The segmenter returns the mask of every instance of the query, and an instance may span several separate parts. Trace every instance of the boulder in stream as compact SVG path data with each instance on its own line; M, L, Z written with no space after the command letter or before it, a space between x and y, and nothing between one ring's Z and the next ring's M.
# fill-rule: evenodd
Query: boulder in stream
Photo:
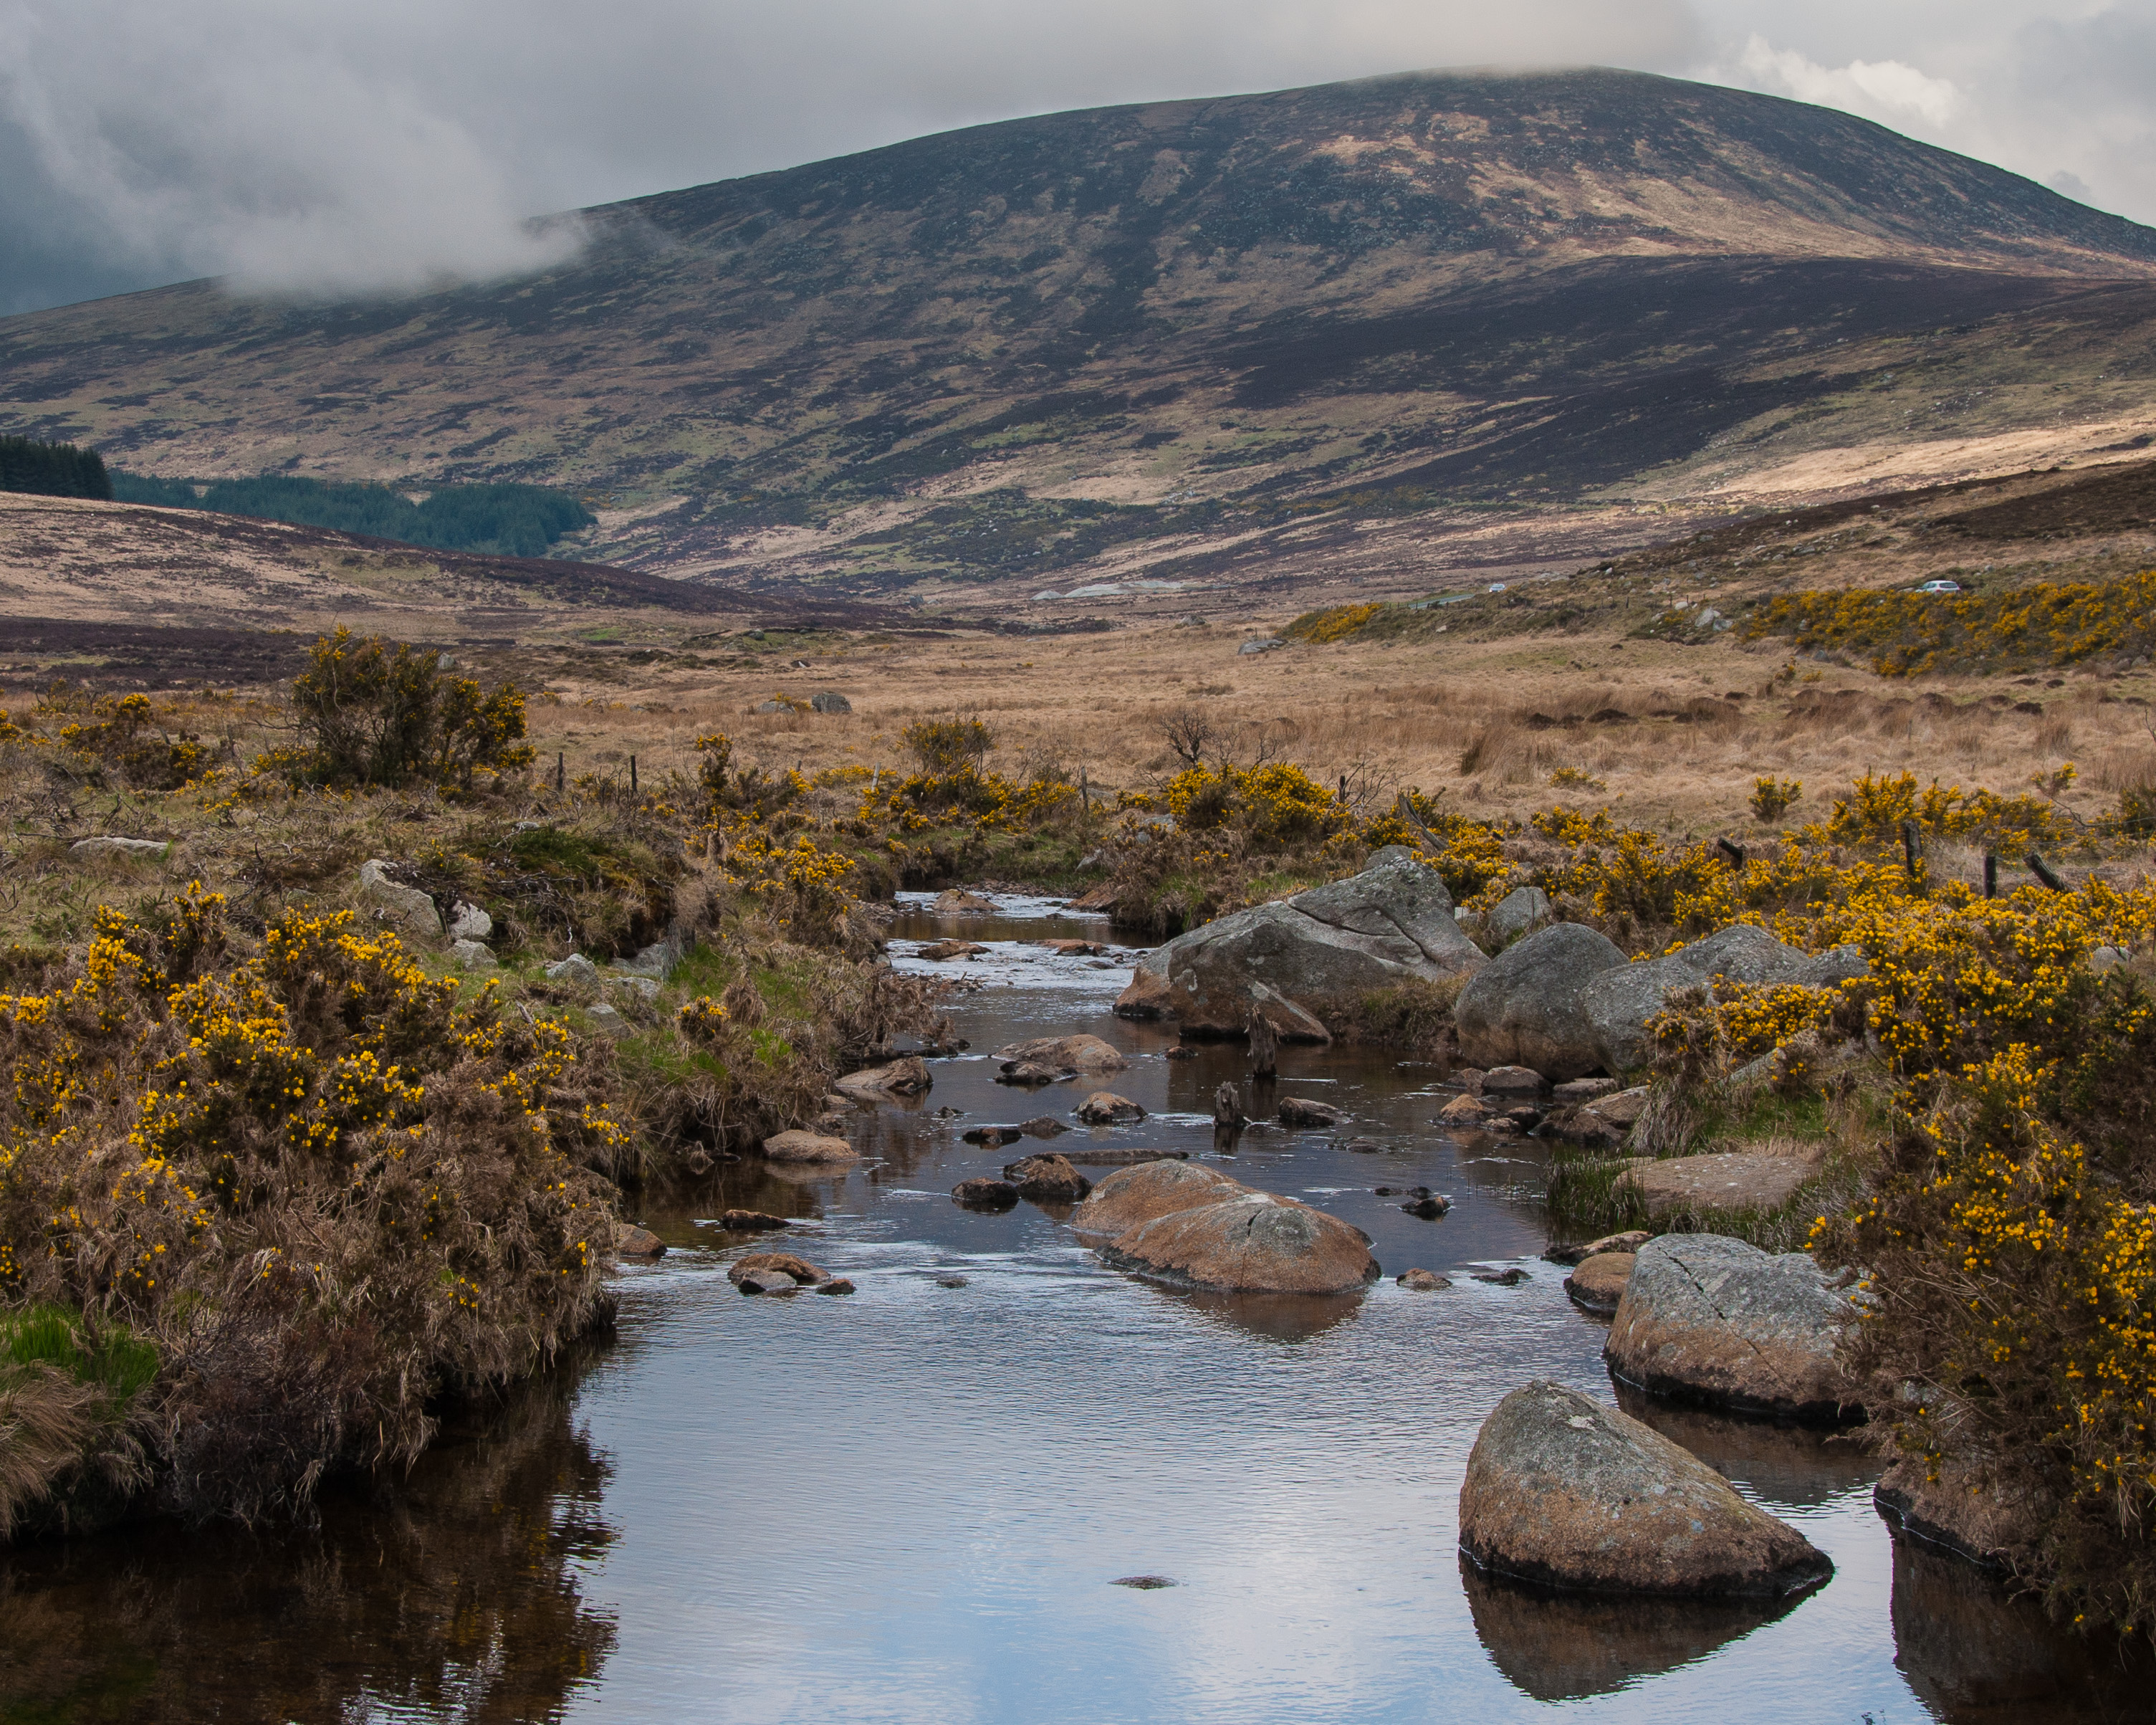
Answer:
M831 1281L829 1272L798 1255L783 1252L759 1252L745 1255L727 1267L728 1278L743 1294L784 1293L802 1286L814 1286Z
M1077 1118L1083 1123L1095 1126L1132 1122L1147 1118L1147 1111L1134 1101L1108 1091L1096 1091L1088 1095L1075 1110Z
M1815 1584L1832 1573L1830 1561L1794 1529L1742 1499L1720 1473L1640 1421L1553 1382L1537 1381L1508 1394L1485 1421L1471 1454L1460 1497L1460 1548L1479 1568L1566 1591L1694 1598L1779 1597Z
M1110 1265L1186 1286L1227 1292L1333 1294L1360 1290L1380 1273L1366 1235L1352 1225L1295 1200L1255 1190L1199 1164L1155 1162L1127 1169L1100 1181L1072 1219L1074 1229L1101 1241L1096 1249Z
M665 1255L667 1250L665 1244L656 1234L637 1224L618 1221L614 1229L614 1246L617 1255L624 1258L655 1259Z
M1280 1102L1277 1117L1282 1124L1296 1127L1318 1128L1334 1127L1345 1122L1348 1117L1345 1111L1333 1106L1303 1098L1286 1097Z
M1039 1153L1023 1158L1004 1167L1004 1178L1012 1183L1019 1197L1030 1202L1075 1204L1083 1199L1091 1189L1091 1182L1081 1174L1066 1158L1055 1153Z
M1260 1012L1282 1040L1328 1041L1327 1024L1353 1016L1368 993L1408 980L1439 981L1480 968L1486 956L1459 928L1448 892L1436 871L1404 854L1391 856L1355 875L1271 903L1232 913L1182 935L1144 957L1116 1010L1126 1017L1176 1017L1186 1035L1239 1036Z
M1036 1039L1014 1044L998 1051L998 1060L1031 1063L1087 1075L1123 1070L1130 1063L1122 1052L1101 1038L1087 1034Z
M762 1142L762 1154L770 1162L798 1164L839 1164L858 1160L857 1153L844 1138L824 1137L798 1129L775 1134Z
M1598 1315L1610 1316L1615 1313L1636 1262L1634 1254L1620 1251L1605 1251L1582 1259L1563 1285L1568 1296L1584 1309Z
M964 889L950 888L939 892L930 908L938 914L983 914L994 912L996 907L992 900Z
M1604 935L1580 923L1559 923L1542 929L1508 947L1473 976L1455 1002L1454 1016L1463 1058L1484 1066L1523 1066L1556 1081L1577 1079L1601 1063L1594 1028L1582 1004L1583 990L1596 976L1626 963L1625 952Z
M951 1195L954 1202L963 1209L988 1211L1003 1211L1014 1208L1019 1200L1019 1194L1015 1185L1007 1181L987 1177L976 1177L962 1181L952 1189Z
M1773 1255L1740 1240L1711 1235L1670 1235L1641 1246L1618 1307L1604 1353L1614 1376L1639 1389L1734 1411L1815 1424L1837 1423L1862 1417L1856 1394L1835 1356L1840 1333L1859 1311L1851 1294L1832 1286L1815 1260L1803 1252Z

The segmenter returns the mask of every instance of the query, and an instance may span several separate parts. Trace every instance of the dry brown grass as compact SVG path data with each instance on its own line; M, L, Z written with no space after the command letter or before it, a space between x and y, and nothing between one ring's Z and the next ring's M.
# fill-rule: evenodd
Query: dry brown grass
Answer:
M1384 801L1395 784L1414 784L1478 817L1524 816L1556 799L1611 808L1626 819L1669 831L1758 831L1746 803L1757 776L1799 778L1806 789L1791 819L1807 819L1860 773L1889 772L2014 791L2074 758L2082 776L2063 799L2078 814L2093 816L2156 764L2148 714L2156 677L2075 673L2061 678L1886 680L1850 667L1789 664L1778 650L1728 639L1685 645L1593 635L1472 642L1306 646L1238 659L1236 644L1286 620L1265 614L1204 630L1158 624L1108 634L1020 640L962 636L813 654L809 670L690 669L663 662L629 670L622 684L559 680L560 703L533 706L534 740L547 763L562 750L570 769L625 773L634 753L642 778L691 767L696 735L723 729L747 762L771 768L902 765L900 732L912 720L963 711L981 715L998 732L995 768L1013 773L1050 757L1103 790L1152 788L1179 767L1161 725L1171 707L1194 704L1212 717L1227 752L1245 762L1267 747L1332 784L1342 773ZM758 700L829 688L850 697L851 716L752 713ZM1604 781L1604 793L1552 792L1549 774L1568 766Z

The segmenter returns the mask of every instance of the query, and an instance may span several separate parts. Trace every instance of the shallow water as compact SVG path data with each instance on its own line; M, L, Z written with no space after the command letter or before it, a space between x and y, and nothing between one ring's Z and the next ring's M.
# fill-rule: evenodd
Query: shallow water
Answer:
M623 1277L618 1340L439 1447L395 1491L332 1498L319 1534L270 1539L143 1530L0 1558L0 1718L151 1718L1005 1721L1526 1719L1558 1710L1591 1720L2061 1721L2147 1717L2149 1676L2061 1636L1958 1564L1894 1548L1869 1503L1872 1468L1848 1442L1625 1400L1830 1554L1834 1579L1785 1609L1554 1600L1481 1582L1456 1557L1456 1491L1480 1420L1507 1389L1544 1375L1609 1398L1599 1324L1572 1308L1543 1250L1544 1153L1532 1140L1454 1142L1434 1130L1440 1073L1364 1052L1285 1050L1277 1092L1331 1100L1378 1149L1351 1153L1339 1137L1254 1126L1224 1163L1245 1182L1307 1199L1367 1230L1388 1277L1360 1300L1247 1301L1176 1293L1106 1270L1041 1208L987 1216L956 1209L948 1188L1040 1147L964 1145L965 1127L1070 1112L1087 1086L998 1087L990 1050L1023 1037L1091 1029L1133 1062L1104 1083L1150 1111L1141 1125L1065 1134L1057 1151L1143 1146L1212 1156L1211 1093L1242 1064L1234 1046L1168 1062L1169 1034L1108 1015L1129 962L1054 958L1024 942L1106 928L1011 900L997 916L939 921L914 909L894 931L897 963L969 979L952 1015L971 1050L937 1062L927 1097L856 1117L863 1163L839 1176L782 1179L760 1164L732 1165L690 1205L644 1215L675 1250ZM799 1218L782 1242L859 1284L851 1298L742 1299L723 1276L732 1255L777 1242L720 1235L706 1219L737 1204ZM1429 1184L1455 1199L1442 1220L1416 1221L1372 1189ZM991 944L985 959L929 965L908 956L922 937L948 932ZM1414 1265L1455 1275L1450 1291L1411 1296L1389 1279ZM1530 1279L1510 1289L1468 1281L1471 1266L1518 1262Z

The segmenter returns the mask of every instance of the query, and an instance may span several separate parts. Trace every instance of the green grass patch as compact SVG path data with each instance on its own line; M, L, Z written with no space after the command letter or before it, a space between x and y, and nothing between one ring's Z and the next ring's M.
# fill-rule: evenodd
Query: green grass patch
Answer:
M47 1304L34 1304L15 1312L0 1313L0 1363L16 1371L42 1364L63 1371L85 1384L102 1387L123 1405L155 1379L160 1359L153 1344L122 1329L106 1329L86 1338L80 1318L64 1309Z

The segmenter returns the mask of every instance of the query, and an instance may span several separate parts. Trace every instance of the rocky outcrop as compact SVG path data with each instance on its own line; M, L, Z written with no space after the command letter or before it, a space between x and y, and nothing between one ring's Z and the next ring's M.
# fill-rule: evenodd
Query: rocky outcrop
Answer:
M1379 1274L1367 1235L1342 1221L1298 1202L1245 1187L1209 1168L1184 1163L1157 1161L1127 1169L1099 1182L1071 1219L1080 1234L1096 1239L1101 1258L1112 1266L1186 1286L1231 1292L1334 1294L1361 1289Z
M1788 946L1761 927L1738 924L1659 958L1607 970L1589 981L1581 994L1581 1007L1592 1028L1598 1061L1611 1074L1640 1070L1652 1054L1645 1026L1676 990L1711 983L1717 976L1741 983L1792 983L1818 988L1864 974L1865 962L1857 949L1845 946L1814 956Z
M381 918L404 934L432 940L440 938L444 932L440 914L429 894L394 880L387 871L397 865L381 859L370 859L362 864L358 875L360 895L373 906Z
M770 1162L795 1164L839 1164L858 1160L857 1153L844 1138L826 1137L799 1129L778 1133L762 1141L762 1153Z
M1060 1154L1043 1153L1026 1157L1005 1166L1003 1174L1021 1198L1031 1202L1075 1204L1085 1199L1091 1189L1091 1182L1080 1173L1069 1160Z
M839 1093L854 1097L871 1097L887 1095L911 1096L924 1093L931 1088L933 1081L925 1061L917 1056L909 1056L885 1065L858 1070L836 1080L834 1086Z
M1144 957L1115 1010L1127 1017L1174 1016L1189 1035L1240 1035L1259 1014L1284 1040L1329 1040L1327 1024L1351 1014L1369 992L1409 980L1441 980L1478 969L1485 956L1459 928L1443 881L1435 870L1405 856L1394 856L1353 876L1270 904L1233 913L1176 938Z
M1861 1418L1856 1395L1835 1357L1838 1336L1858 1310L1850 1295L1830 1286L1823 1271L1806 1253L1771 1255L1739 1240L1712 1235L1661 1235L1640 1249L1615 1315L1604 1353L1614 1375L1635 1388L1734 1411L1824 1425Z
M1087 1034L1060 1037L1035 1039L1012 1045L998 1051L997 1058L1044 1065L1087 1075L1127 1070L1129 1061L1122 1053L1101 1038Z
M1459 1501L1462 1551L1481 1569L1568 1591L1695 1598L1774 1598L1815 1584L1831 1574L1831 1562L1793 1528L1743 1500L1715 1470L1642 1423L1553 1382L1537 1381L1510 1393L1486 1420L1471 1451Z
M1482 1066L1522 1065L1556 1080L1576 1079L1602 1064L1594 1029L1582 1004L1583 991L1599 974L1626 965L1624 952L1600 932L1580 924L1561 923L1541 929L1510 947L1476 973L1455 1002L1454 1017L1462 1058Z

